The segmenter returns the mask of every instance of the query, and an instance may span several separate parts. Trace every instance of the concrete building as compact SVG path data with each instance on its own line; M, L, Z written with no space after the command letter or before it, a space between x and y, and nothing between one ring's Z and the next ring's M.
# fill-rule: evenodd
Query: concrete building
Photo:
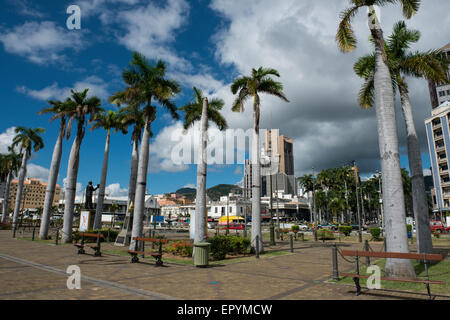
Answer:
M248 218L251 216L250 208L251 206L251 200L246 199L242 195L238 195L230 193L228 196L222 196L219 201L212 201L208 213L208 217L214 220L217 220L222 217L227 215L232 216L236 216L245 217L246 214Z
M447 101L450 101L450 85L448 84L437 84L430 82L429 83L429 90L432 109L438 108L441 104ZM448 44L439 50L443 51L449 58L450 56L450 43L449 42Z
M450 129L449 125L450 121L450 102L446 101L436 108L432 109L432 114L430 118L425 119L425 123L429 150L434 187L432 194L435 211L450 211L450 191L449 160L448 156L450 155Z
M265 173L266 170L262 170L261 175L261 196L269 196L271 192L281 192L285 194L297 195L297 185L294 173L293 140L283 135L279 135L279 129L269 129L271 130L266 130L263 136L263 145L261 151L261 159L266 158L268 164L270 160L275 169L271 175ZM252 193L251 187L252 183L252 176L253 166L250 162L250 160L245 160L244 181L244 195L249 199L251 199Z
M44 206L47 183L41 183L38 179L32 178L24 181L21 204L20 209L34 209L42 207L43 208ZM11 182L8 201L10 207L14 207L16 199L18 184L18 180L12 180ZM53 201L53 205L57 206L59 203L61 193L61 189L59 185L56 185L56 188Z

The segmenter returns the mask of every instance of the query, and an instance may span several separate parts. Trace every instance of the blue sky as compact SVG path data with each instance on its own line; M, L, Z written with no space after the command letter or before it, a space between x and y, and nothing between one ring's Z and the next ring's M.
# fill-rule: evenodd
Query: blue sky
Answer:
M115 108L107 103L107 96L123 88L121 72L129 63L132 51L140 51L150 59L161 58L167 62L169 77L180 81L183 91L175 100L179 107L191 100L193 86L201 87L209 97L219 97L225 100L224 113L231 128L251 128L251 104L243 114L233 114L229 108L233 99L229 89L230 82L239 75L249 73L252 67L273 67L280 71L286 94L291 102L287 104L270 97L263 97L261 128L280 128L282 133L294 138L296 175L307 173L311 167L322 168L336 166L355 159L361 166L363 175L368 175L379 168L375 113L358 108L356 97L361 81L351 73L356 58L371 51L363 12L355 18L355 29L360 44L356 52L346 55L339 52L334 41L339 12L347 7L347 1L340 0L327 3L309 0L302 1L282 0L276 5L273 1L195 0L142 1L138 0L53 1L3 0L0 15L0 56L2 75L0 81L3 115L0 121L0 152L5 148L13 126L45 127L45 149L32 156L29 173L45 180L58 130L58 123L49 123L49 116L38 116L37 112L46 105L46 99L63 99L71 88L82 89L87 88L102 99L104 108ZM148 192L155 194L169 192L196 183L196 166L182 168L168 165L170 145L167 134L180 127L180 122L173 121L160 109L153 125L154 136L150 146L151 153ZM438 31L429 21L449 21L450 4L445 0L436 0L440 5L423 4L419 13L407 25L422 30L422 38L416 49L438 48L447 44L450 37L448 29ZM113 134L107 184L112 195L127 195L131 150L130 135ZM99 183L103 155L105 132L87 132L82 145L78 181L83 189L89 180ZM424 170L430 167L423 121L430 111L426 84L423 80L411 79L411 97L416 109L416 124L423 152ZM241 165L212 166L208 173L207 187L222 183L235 184L243 178ZM382 9L382 24L386 34L390 33L393 23L402 18L400 9L391 6ZM66 9L71 3L81 6L81 30L68 30ZM67 162L72 140L65 142L58 183L62 185L67 169ZM400 149L406 150L404 125L398 113ZM404 150L401 158L402 168L408 165Z

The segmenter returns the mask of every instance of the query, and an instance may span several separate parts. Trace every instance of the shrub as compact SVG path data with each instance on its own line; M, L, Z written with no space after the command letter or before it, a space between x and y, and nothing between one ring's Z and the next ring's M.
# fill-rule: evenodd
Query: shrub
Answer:
M335 239L334 233L330 230L324 229L320 229L316 231L318 232L317 233L318 239L323 240L331 240Z
M192 257L193 249L193 244L188 241L176 241L169 245L168 251L173 254L183 256Z
M293 225L291 228L292 231L296 233L299 232L300 228L298 225Z
M440 234L436 229L433 233L434 237L436 238L440 238Z
M235 236L229 236L229 249L228 253L239 254L243 254L247 253L247 251L250 245L250 240L246 238Z
M370 233L372 237L372 241L373 240L377 241L381 239L380 234L381 236L381 229L378 227L373 227L375 228L370 228Z
M91 233L96 234L100 231L100 233L105 237L100 239L101 242L107 241L108 235L108 229L101 229L103 230L88 230L82 233ZM119 232L118 230L110 229L109 232L109 236L110 242L114 242L118 236ZM73 241L77 242L81 240L80 232L79 231L75 231L72 233L72 237ZM93 237L85 237L84 242L87 243L96 243L97 239Z
M407 225L407 232L411 232L412 230L412 225L408 224Z
M12 229L12 225L8 223L0 223L0 230L10 230Z
M339 232L340 232L346 236L349 236L350 235L352 231L352 227L350 226L345 226L343 225L338 227Z
M221 260L225 259L226 255L229 251L230 245L229 241L229 237L228 237L224 235L219 235L212 237L207 240L211 244L210 249L211 256L216 260Z

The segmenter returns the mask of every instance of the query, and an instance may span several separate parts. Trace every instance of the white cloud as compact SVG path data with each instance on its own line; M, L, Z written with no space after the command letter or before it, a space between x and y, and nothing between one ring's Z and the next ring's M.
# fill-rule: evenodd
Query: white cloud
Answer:
M39 100L44 100L53 99L64 100L71 95L71 90L72 88L76 91L81 91L87 88L89 88L88 96L96 96L106 101L110 95L109 90L109 84L102 79L96 76L90 76L82 80L75 82L73 88L65 87L61 88L56 82L51 85L38 90L28 88L25 86L17 86L16 90L21 93L22 93Z
M0 153L3 154L7 154L9 153L8 148L9 147L11 146L13 139L16 135L15 131L16 127L11 127L7 129L6 130L6 131L2 133L0 133Z
M279 128L281 133L294 139L295 170L297 175L309 173L313 166L318 170L345 164L352 160L357 160L364 174L379 168L379 152L375 110L361 110L357 103L357 96L362 82L353 72L353 65L357 58L373 50L368 40L369 32L366 22L366 10L362 10L354 19L354 28L358 42L358 50L349 54L340 53L334 40L339 21L339 13L348 6L348 1L285 0L276 2L268 0L213 0L209 6L228 21L215 35L217 59L224 65L236 67L236 76L250 74L251 68L268 67L277 69L281 75L280 81L284 84L284 91L291 103L265 95L261 96L261 128ZM421 30L422 40L412 50L438 48L448 43L449 29L439 29L428 21L450 22L450 1L440 1L438 6L432 2L422 2L419 13L407 22L409 27ZM411 99L416 108L416 127L421 143L422 151L426 153L427 145L423 121L430 113L427 83L422 80L409 80ZM215 95L224 99L226 103L223 113L232 128L252 128L252 108L250 100L243 114L231 112L230 107L233 100L229 84L217 89ZM381 10L384 33L388 36L394 23L402 18L400 6L388 5ZM399 111L397 115L400 147L406 147L406 138L402 116Z
M32 163L28 163L27 166L27 175L26 173L27 178L35 178L41 181L42 182L46 182L48 181L49 169Z
M170 48L170 44L175 41L175 32L181 28L186 23L189 13L189 4L184 0L168 0L164 7L157 6L152 3L129 10L123 10L117 13L116 22L123 26L127 31L119 37L119 42L130 50L140 52L150 58L159 58L163 59L174 68L185 70L191 68L190 63L185 59L179 56Z
M80 32L72 32L60 26L51 21L44 21L40 22L26 22L22 25L18 25L11 29L5 30L0 33L0 41L3 45L6 52L19 55L25 57L30 61L37 64L42 64L54 62L67 62L67 59L62 52L68 49L75 51L84 46Z
M114 183L107 186L106 187L105 192L107 196L112 197L124 197L128 195L128 189L126 188L122 188L120 187L120 183Z

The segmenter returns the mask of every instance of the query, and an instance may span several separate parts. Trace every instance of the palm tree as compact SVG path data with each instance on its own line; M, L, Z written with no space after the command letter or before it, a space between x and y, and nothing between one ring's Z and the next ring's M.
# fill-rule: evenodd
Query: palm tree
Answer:
M65 102L48 100L48 102L51 106L41 110L38 114L47 114L49 113L54 114L49 121L60 119L60 124L59 133L54 147L50 169L49 171L48 182L46 189L45 199L40 228L39 237L44 240L48 238L48 231L51 212L56 186L57 178L59 173L61 156L62 156L62 150L63 140L66 135L67 118L66 113L69 109L70 106L68 101Z
M134 125L133 131L131 137L132 145L132 149L131 166L129 188L128 195L127 212L132 202L134 202L135 198L137 175L138 164L139 156L139 152L138 148L141 137L142 131L145 125L144 111L140 109L139 105L130 105L120 109L119 112L120 118L124 126L127 127L131 125ZM150 139L153 135L150 129Z
M129 233L131 233L133 211L132 204L134 203L135 199L139 154L138 146L145 123L145 119L144 112L139 105L129 105L119 110L119 115L123 126L127 128L131 125L134 125L133 131L131 136L132 146L131 166L126 214L120 235L115 239L117 245L129 245ZM115 102L120 106L120 100ZM153 135L150 129L150 139Z
M200 142L198 154L197 177L196 204L194 234L194 243L202 242L206 240L206 221L207 217L206 206L206 186L207 164L206 152L208 137L208 122L211 121L216 124L220 131L227 129L227 123L219 111L223 108L224 102L222 99L213 98L209 103L207 98L203 96L203 91L194 87L194 100L180 109L185 112L184 130L188 130L189 127L193 126L195 122L200 121Z
M5 187L4 196L2 216L1 221L2 223L6 222L7 215L9 210L9 191L12 180L14 176L17 176L20 168L22 156L21 154L16 154L13 149L14 148L9 147L9 154L1 155L2 160L1 161L1 175L0 180L6 183Z
M96 114L102 111L101 104L101 100L95 96L87 98L88 89L83 90L85 91L79 92L71 90L72 94L69 103L70 109L65 113L68 119L67 132L67 136L70 134L73 121L77 121L77 131L71 150L69 157L67 173L64 204L65 203L63 223L62 243L69 243L72 239L72 230L76 189L77 179L79 164L79 155L81 144L85 134L85 129L86 119L89 115L89 123L92 121Z
M21 200L22 196L23 187L25 178L27 166L27 162L31 155L32 151L36 152L44 147L43 137L39 136L45 132L45 128L35 128L17 127L15 130L16 135L13 140L11 147L14 148L19 147L22 154L22 160L19 172L19 179L18 184L15 204L13 218L13 226L16 227L16 225L19 213Z
M409 30L403 20L395 24L392 34L384 45L392 78L394 89L398 88L400 95L400 99L407 131L408 160L411 172L411 178L413 197L413 210L416 222L417 234L417 251L423 253L428 253L432 251L432 243L429 222L428 206L423 175L423 170L419 142L414 124L412 106L409 97L408 87L405 77L407 75L427 78L435 83L448 82L447 74L449 59L438 50L432 50L424 52L407 52L411 44L418 42L421 33L417 30ZM375 71L375 57L373 53L360 58L354 65L355 73L365 80L359 95L359 103L364 108L373 108L373 79Z
M114 129L114 133L120 130L126 135L127 131L117 113L111 110L107 112L102 112L95 115L94 120L93 118L94 123L91 130L101 128L107 131L105 146L104 157L101 176L100 182L99 193L97 198L96 211L94 222L93 229L96 230L101 228L101 219L103 211L103 206L105 194L106 182L108 166L110 141L111 129Z
M352 51L356 46L356 40L351 23L353 18L362 7L369 7L368 25L375 45L375 62L376 70L374 74L374 90L381 164L383 179L383 200L385 209L386 233L386 251L391 252L409 252L405 216L403 193L397 191L402 189L397 129L394 104L394 94L391 81L391 76L388 64L383 33L378 19L376 15L374 5L384 6L390 4L400 2L404 16L409 19L416 13L420 5L420 0L350 0L352 6L341 13L341 18L336 37L340 49L344 52ZM414 277L415 273L411 261L406 259L387 259L385 271L387 276L402 277Z
M271 76L281 77L276 69L259 67L259 69L252 69L252 73L250 77L244 76L237 78L230 87L233 94L238 94L232 106L232 111L237 112L243 112L245 101L253 96L253 120L252 153L252 165L253 169L252 182L252 223L251 242L252 250L256 249L256 236L260 237L258 246L261 252L264 251L261 232L260 187L261 183L260 158L259 126L260 120L260 94L264 93L276 96L289 103L289 101L283 92L283 86L281 82L274 81Z
M149 147L152 122L156 119L156 107L151 105L154 99L164 108L169 111L174 119L179 119L179 115L176 113L177 108L171 99L182 90L176 81L165 79L166 65L161 59L154 66L141 54L137 52L133 52L133 58L130 63L130 67L122 72L123 79L127 86L125 90L115 94L109 99L113 103L122 103L132 105L144 105L143 110L144 110L145 122L140 151L139 158L135 200L134 205L133 219L132 238L141 236L143 227L142 223L144 214L145 204L145 196L147 181L147 173L149 157ZM130 240L130 249L134 250L135 244L135 240Z

